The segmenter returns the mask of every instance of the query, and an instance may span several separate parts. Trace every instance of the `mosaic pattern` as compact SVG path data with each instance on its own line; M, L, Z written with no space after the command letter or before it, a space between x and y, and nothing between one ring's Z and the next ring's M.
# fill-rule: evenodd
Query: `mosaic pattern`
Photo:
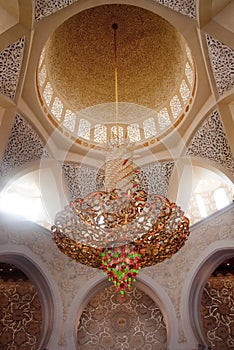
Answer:
M98 170L83 165L79 165L70 163L71 164L65 163L67 164L63 164L63 168L64 174L70 194L71 194L71 198L75 199L79 197L83 198L90 193L97 190L97 180Z
M37 22L43 18L48 16L74 3L79 0L36 0L35 3L35 21Z
M207 118L197 131L194 136L188 148L187 154L190 155L207 159L217 163L222 166L226 168L231 172L234 173L234 161L230 147L228 144L219 113L216 109L209 118Z
M155 349L166 350L166 345L167 339L166 328L161 311L151 298L139 289L135 288L130 289L126 294L123 301L115 288L111 286L103 290L94 296L88 304L82 313L77 334L77 346L79 350L92 349L109 350L146 349L151 350Z
M42 322L42 313L40 301L36 290L30 281L3 282L0 278L0 349L9 350L15 349L30 350L38 350L38 342L40 338Z
M166 197L170 178L174 166L174 162L161 162L163 163L151 164L141 169L140 177L140 181L143 188L145 190L150 194L157 194L162 195Z
M196 0L153 0L156 2L160 3L160 4L168 7L175 11L188 16L191 18L197 19L196 18Z
M230 48L217 40L216 40L210 35L206 34L206 38L208 49L209 55L214 76L219 96L222 96L226 92L230 90L234 87L234 75L233 71L234 63L234 51Z
M38 160L42 157L50 157L44 143L37 133L33 129L20 115L16 115L14 124L11 133L7 147L4 154L2 162L0 165L0 176L4 176L8 174L12 170L20 166L22 166L32 161Z
M210 277L205 287L203 292L200 311L201 315L203 329L208 342L212 349L221 350L227 350L234 349L234 276L233 274L228 276Z
M0 92L6 95L12 99L14 99L17 88L20 71L23 58L24 46L25 40L23 36L16 42L9 46L4 50L0 52Z

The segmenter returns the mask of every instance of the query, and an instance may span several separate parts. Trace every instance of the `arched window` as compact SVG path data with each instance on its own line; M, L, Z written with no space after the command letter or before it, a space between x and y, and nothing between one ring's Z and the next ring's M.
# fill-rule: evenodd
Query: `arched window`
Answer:
M205 206L204 201L201 195L200 194L196 194L195 196L198 208L199 208L199 211L202 218L206 217L207 215L207 211Z
M225 188L218 188L214 193L214 198L216 205L217 209L219 210L223 208L229 204L230 202L226 193L224 189Z
M192 170L190 173L186 173L186 179L190 179L186 185L186 188L188 188L191 194L188 205L188 209L186 213L190 219L190 223L193 224L210 215L218 210L223 208L232 202L234 191L234 187L230 180L223 174L216 172L197 166L192 166ZM185 185L183 182L183 189ZM192 175L192 182L191 179L191 173ZM188 187L191 186L191 189Z
M0 193L0 211L9 214L34 222L49 229L53 221L54 212L60 209L58 191L57 186L52 173L48 168L31 172L19 178L12 183L6 186Z
M90 133L91 125L89 121L85 119L80 119L78 131L78 136L88 140L90 139Z

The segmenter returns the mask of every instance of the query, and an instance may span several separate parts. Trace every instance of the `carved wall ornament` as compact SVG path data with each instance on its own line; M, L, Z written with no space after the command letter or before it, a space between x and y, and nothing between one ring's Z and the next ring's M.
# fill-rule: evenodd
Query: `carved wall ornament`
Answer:
M163 316L159 308L150 297L140 290L135 287L130 290L126 294L124 302L113 285L96 294L90 301L84 310L81 316L77 334L77 341L78 349L82 350L87 348L92 349L114 350L137 349L158 349L165 350L167 341L166 327L164 321Z
M36 0L35 3L35 21L37 22L44 18L74 3L79 0Z
M10 45L5 49L0 52L0 92L5 95L6 95L12 99L14 99L18 84L19 77L23 58L25 40L24 36L16 42Z
M71 195L71 198L75 198L74 199L79 197L83 198L90 193L97 190L97 182L98 170L87 166L78 164L70 163L64 163L62 167L69 191Z
M69 163L64 163L62 167L63 167L64 174L68 188L72 198L76 198L80 197L83 198L90 193L97 190L100 190L103 186L104 175L103 174L102 169L95 169L81 164ZM174 165L174 161L167 161L169 162L154 163L147 166L141 168L141 170L139 174L139 178L142 188L146 191L151 194L157 194L162 195L166 197L170 178Z
M188 16L191 18L196 19L196 0L153 0L175 11Z
M206 39L210 60L212 69L216 84L217 90L220 97L226 92L230 90L234 87L234 77L233 73L234 59L234 51L226 45L215 39L211 35L206 34Z
M166 197L167 195L168 187L172 171L174 167L174 161L170 161L166 162L163 162L153 163L149 165L142 167L141 170L139 177L140 178L140 182L144 190L145 189L150 194L157 194L162 195Z
M49 157L49 155L44 142L29 123L25 119L19 115L16 115L15 119L9 139L8 144L3 157L2 161L0 165L0 176L4 176L8 174L11 170L36 160L41 159L41 157Z
M203 330L210 346L214 349L228 350L234 348L234 335L233 331L234 327L234 294L233 296L234 288L234 277L233 273L228 275L223 275L209 278L203 291L200 312Z
M225 168L232 173L234 173L234 161L230 147L228 143L219 112L216 109L202 124L196 132L190 143L188 147L187 155L191 155L195 157L200 157L217 163Z
M34 350L38 349L38 343L41 334L42 316L41 304L36 290L33 284L29 281L3 281L0 277L0 315L1 313L0 322L0 349L10 350L15 349Z

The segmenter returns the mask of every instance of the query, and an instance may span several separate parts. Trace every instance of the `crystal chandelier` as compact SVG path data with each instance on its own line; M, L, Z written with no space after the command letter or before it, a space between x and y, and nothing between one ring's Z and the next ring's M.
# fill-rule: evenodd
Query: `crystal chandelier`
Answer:
M51 229L54 241L63 253L81 263L96 268L102 269L107 276L117 287L123 297L126 289L130 287L135 280L141 268L156 264L173 255L183 246L189 234L189 221L184 215L183 211L174 203L170 203L168 199L160 195L149 194L141 186L139 178L140 169L134 166L130 143L125 139L121 139L118 132L118 89L116 33L118 26L114 22L112 26L114 33L115 92L116 108L116 132L107 146L106 159L104 173L104 187L103 191L92 192L84 198L77 198L56 215L54 224Z

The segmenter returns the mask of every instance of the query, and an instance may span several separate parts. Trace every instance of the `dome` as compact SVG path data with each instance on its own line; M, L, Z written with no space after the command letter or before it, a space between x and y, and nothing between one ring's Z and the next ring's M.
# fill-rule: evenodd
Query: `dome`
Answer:
M117 36L118 96L118 113L119 133L124 138L126 134L131 142L139 143L157 137L173 127L174 123L184 115L192 101L192 96L194 85L194 66L190 50L181 34L167 21L161 17L147 10L133 6L116 4L99 6L83 11L68 19L51 34L42 52L38 68L38 85L42 103L48 111L53 123L69 136L79 139L87 140L89 144L105 144L116 126L116 114L114 68L114 51L112 23L118 23Z

